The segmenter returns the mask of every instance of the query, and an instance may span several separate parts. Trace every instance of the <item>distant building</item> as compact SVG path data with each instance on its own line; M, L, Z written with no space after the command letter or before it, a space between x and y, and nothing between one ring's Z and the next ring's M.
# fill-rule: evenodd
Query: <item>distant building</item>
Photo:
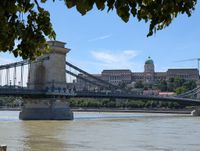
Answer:
M153 84L160 81L165 80L167 80L171 78L179 78L187 80L193 80L195 81L199 79L199 70L195 68L181 69L182 68L176 69L169 69L165 72L155 72L155 69L154 62L149 56L148 58L145 62L144 67L144 72L132 72L131 70L127 69L119 69L103 70L101 74L93 74L93 76L94 76L101 79L106 81L114 85L127 84L125 85L130 84L134 82L141 81L145 83L148 83ZM80 89L84 87L84 88L88 89L86 88L94 89L94 87L91 87L91 85L86 84L86 82L82 80L77 80L77 83ZM93 80L91 79L85 75L79 75L89 80Z
M159 96L165 97L170 96L175 96L177 94L174 92L159 92Z
M124 83L126 84L131 83L132 79L132 74L131 70L122 70L118 69L120 70L103 70L101 74L101 78L106 81L107 81L112 84L115 85L119 85L120 83Z
M155 69L153 60L149 57L148 58L145 62L144 68L144 72L133 72L132 75L132 80L135 81L143 81L145 83L155 83L159 81L171 79L169 78L179 78L187 80L193 80L195 81L199 79L199 73L198 69L194 68L184 69L168 69L167 72L155 72Z
M91 78L86 75L82 74L79 74L77 80L76 85L75 83L76 90L93 90L95 91L98 87L92 84L92 82L96 82L95 79ZM93 76L95 76L97 78L101 79L101 74L93 74ZM89 81L91 82L86 82Z
M199 76L199 72L198 69L168 69L167 74L167 79L176 77L187 80L198 80Z

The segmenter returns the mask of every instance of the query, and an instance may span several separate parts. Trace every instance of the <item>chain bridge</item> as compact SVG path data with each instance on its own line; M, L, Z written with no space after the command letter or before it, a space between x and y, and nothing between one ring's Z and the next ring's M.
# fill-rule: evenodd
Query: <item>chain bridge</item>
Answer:
M200 106L200 84L197 84L196 88L185 93L175 96L171 96L165 97L150 95L145 95L138 93L131 92L131 91L124 88L123 89L119 87L101 79L93 75L66 61L66 54L71 50L65 47L65 43L57 41L49 41L48 43L50 47L50 52L38 58L34 61L26 60L18 62L2 65L0 65L0 96L18 96L24 98L24 104L20 113L20 119L25 120L45 120L53 119L58 120L73 119L73 114L65 100L72 97L83 98L112 98L129 99L133 99L168 101L183 102L192 105ZM80 90L76 88L76 83L77 79L83 80L87 84L95 86L95 89L91 90Z

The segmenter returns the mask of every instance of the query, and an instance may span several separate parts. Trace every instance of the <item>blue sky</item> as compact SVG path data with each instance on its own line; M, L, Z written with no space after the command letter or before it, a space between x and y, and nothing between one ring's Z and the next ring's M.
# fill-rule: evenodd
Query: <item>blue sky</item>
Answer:
M48 3L44 5L46 9L50 11L52 22L57 35L57 40L62 41L67 43L66 47L70 48L71 50L67 56L67 60L76 65L91 73L99 73L104 69L130 69L133 71L143 71L144 63L148 56L151 56L155 64L156 71L165 71L169 68L197 68L197 61L177 62L175 61L200 57L200 29L199 31L200 23L200 5L198 4L192 16L188 18L186 15L180 15L174 20L170 26L152 36L147 38L146 36L148 32L148 24L142 22L138 22L135 18L131 18L128 23L124 23L116 14L115 10L109 13L105 11L101 12L94 9L86 15L84 16L77 12L75 8L71 9L67 9L63 1L56 1L55 3L48 1ZM15 59L12 55L0 53L0 64L21 59Z

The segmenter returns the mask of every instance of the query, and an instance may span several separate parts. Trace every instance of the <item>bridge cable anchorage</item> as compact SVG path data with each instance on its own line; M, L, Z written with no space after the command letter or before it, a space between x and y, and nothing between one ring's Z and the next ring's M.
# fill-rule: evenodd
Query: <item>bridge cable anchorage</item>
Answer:
M94 79L99 82L105 84L109 89L109 87L112 88L116 89L120 89L123 90L121 88L108 82L103 80L96 77L81 69L77 67L66 61L66 65L67 65L80 72L84 74L93 79Z

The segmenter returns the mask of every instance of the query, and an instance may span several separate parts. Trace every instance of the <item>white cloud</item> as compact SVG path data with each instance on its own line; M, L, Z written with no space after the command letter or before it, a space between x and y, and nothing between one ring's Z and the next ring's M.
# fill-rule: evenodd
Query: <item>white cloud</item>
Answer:
M121 51L92 51L91 53L95 60L99 62L96 63L99 64L102 68L106 69L110 68L111 69L128 69L132 69L136 66L138 66L138 64L133 60L137 55L138 57L139 51L133 50L123 50Z
M103 40L111 37L110 33L109 35L105 35L101 36L88 40L88 42L92 42L100 40Z

